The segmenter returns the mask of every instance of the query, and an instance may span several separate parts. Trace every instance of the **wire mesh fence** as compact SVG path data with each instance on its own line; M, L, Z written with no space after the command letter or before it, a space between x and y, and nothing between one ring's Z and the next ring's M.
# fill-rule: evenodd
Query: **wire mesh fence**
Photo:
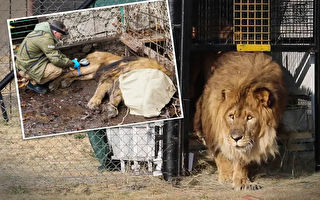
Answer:
M22 140L22 137L16 92L14 81L12 81L1 90L9 122L1 121L0 128L0 172L0 188L21 187L50 187L68 184L91 183L106 181L118 184L128 184L138 176L129 177L126 175L152 175L157 176L162 175L163 154L172 144L163 148L163 122L153 123L95 131L70 135L61 135L53 137ZM159 62L163 62L173 70L173 58L168 17L165 2L154 2L155 8L148 4L142 5L138 9L144 17L142 21L140 17L124 10L120 7L63 14L58 17L49 16L32 18L39 22L45 20L62 19L71 31L70 37L60 43L61 48L77 44L82 45L102 38L115 36L121 33L131 33L136 30L135 35L139 34L145 45L149 50L144 52L144 55L159 59ZM4 19L72 10L77 9L85 1L66 1L54 0L50 1L36 0L22 0L18 1L6 1L5 9L0 11L5 15L1 22L1 30L6 30L0 44L1 50L0 65L2 73L0 78L1 80L12 71L12 65L9 47L9 40L6 21ZM94 1L91 7L130 2L129 1ZM129 26L129 22L135 17L135 21L143 22L144 28ZM17 49L21 40L24 36L19 35L12 48ZM18 31L25 35L33 29ZM128 47L127 52L138 53ZM147 180L150 176L140 176ZM121 24L126 19L127 25ZM89 24L93 25L91 30Z
M228 44L237 44L241 43L250 44L270 44L274 45L291 44L314 44L313 36L314 28L314 0L290 0L286 1L266 0L244 0L210 1L202 0L204 1L194 2L195 11L193 15L193 37L194 41L201 43Z
M18 128L13 125L19 120L15 119L4 126L6 127L1 127L1 156L1 164L0 166L1 174L0 178L1 182L0 187L3 189L14 187L32 188L41 187L58 187L68 184L95 183L105 181L121 185L124 180L129 180L135 177L128 177L128 175L161 175L161 150L155 155L155 133L151 131L147 132L148 126L133 127L127 127L122 130L112 129L107 132L103 131L88 133L90 137L85 133L80 133L72 135L66 135L49 138L36 139L25 141L21 140L21 133ZM111 141L106 143L106 138ZM115 141L121 141L117 145ZM160 150L161 144L158 146ZM131 131L125 130L130 129Z

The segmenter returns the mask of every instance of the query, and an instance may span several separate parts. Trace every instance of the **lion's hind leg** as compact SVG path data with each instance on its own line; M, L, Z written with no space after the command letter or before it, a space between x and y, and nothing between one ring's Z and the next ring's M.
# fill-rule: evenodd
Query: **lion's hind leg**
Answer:
M90 100L87 105L89 109L96 109L101 104L102 100L107 92L112 88L113 84L113 79L111 77L107 77L109 78L101 80L99 82L96 90L95 93Z
M107 105L103 107L103 111L106 111L107 115L107 119L109 119L118 115L118 106L122 100L122 95L121 91L119 87L119 81L118 79L114 81L111 92L110 93L109 101Z

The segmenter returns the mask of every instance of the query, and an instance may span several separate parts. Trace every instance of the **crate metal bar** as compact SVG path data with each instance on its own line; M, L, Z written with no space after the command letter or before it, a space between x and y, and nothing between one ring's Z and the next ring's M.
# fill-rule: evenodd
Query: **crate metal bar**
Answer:
M181 174L185 174L185 166L187 166L188 160L189 145L188 144L189 141L188 134L190 130L190 125L192 122L190 111L191 107L191 102L189 89L190 79L190 62L192 34L192 27L190 23L188 23L192 21L192 1L186 0L182 0L182 7L181 22L182 26L181 35L181 44L180 46L181 52L179 53L181 61L180 67L181 69L180 74L180 83L181 89L182 103L184 111L184 119L180 120L179 133L179 141L181 148L180 157L181 155L181 167L182 171Z
M286 45L280 44L282 45L271 45L271 51L275 51L280 52L278 51L291 52L303 52L316 51L317 46L315 45L302 45L290 44ZM195 52L196 51L234 51L237 49L235 44L193 44L191 50Z
M320 32L319 28L320 24L320 5L319 1L315 0L314 3L314 27L313 34L315 41L316 47L315 60L315 110L314 108L315 116L315 139L314 143L315 153L315 164L316 164L315 168L317 171L320 170L320 132L319 127L320 129L319 119L320 97L320 82L319 78L320 74L320 68L319 70L320 64L320 54L319 56L320 48Z

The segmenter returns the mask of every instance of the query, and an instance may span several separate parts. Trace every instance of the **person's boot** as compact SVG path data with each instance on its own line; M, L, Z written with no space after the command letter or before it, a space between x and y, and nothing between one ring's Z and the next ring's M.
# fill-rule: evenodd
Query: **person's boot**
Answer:
M47 93L47 88L41 85L37 84L33 85L30 81L27 85L27 88L35 92L40 94L44 94Z

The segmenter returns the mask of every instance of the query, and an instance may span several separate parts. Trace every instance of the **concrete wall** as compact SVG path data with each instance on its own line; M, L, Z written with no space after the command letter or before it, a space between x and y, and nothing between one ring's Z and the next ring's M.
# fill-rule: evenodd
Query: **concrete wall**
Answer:
M120 10L119 6L114 8L105 8L96 10L82 11L71 13L66 13L47 17L48 21L56 20L63 21L69 31L69 35L63 39L61 45L71 44L82 41L90 40L95 38L112 36L116 34L117 30L116 24L119 24L120 14Z
M63 46L79 42L92 40L103 37L112 37L126 30L135 31L145 30L142 32L158 31L166 35L167 38L170 39L170 28L166 6L165 2L153 2L149 3L145 3L126 6L125 5L122 13L120 6L90 10L84 10L79 12L59 14L46 17L48 21L57 20L63 21L69 31L69 35L62 40L60 45ZM121 21L122 16L124 19L124 27ZM142 38L144 33L140 33Z

